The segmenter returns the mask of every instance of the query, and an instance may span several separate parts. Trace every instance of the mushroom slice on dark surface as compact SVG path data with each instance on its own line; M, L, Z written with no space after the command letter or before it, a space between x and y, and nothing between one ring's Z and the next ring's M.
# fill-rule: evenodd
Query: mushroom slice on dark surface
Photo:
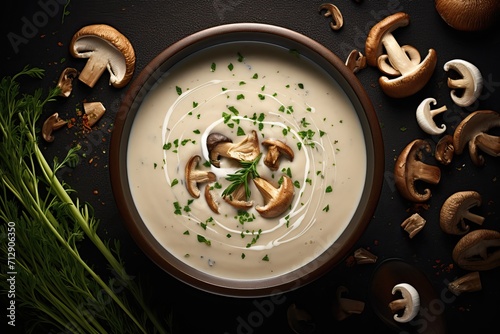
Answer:
M430 144L426 141L422 139L416 139L407 145L399 155L396 161L394 170L395 176L395 185L401 195L408 200L415 202L426 202L431 196L431 191L427 187L422 193L418 191L415 183L418 181L423 181L432 184L438 184L440 180L441 174L439 167L426 164L422 161L424 151L428 153L431 151Z
M469 232L462 237L453 249L452 257L459 267L466 270L476 271L489 270L500 266L500 232L486 229L480 229Z
M435 0L435 8L444 21L453 28L462 31L478 31L487 29L498 23L498 19L500 19L500 2L497 0Z
M411 239L425 227L426 221L420 214L416 213L415 213L409 217L402 222L401 226L409 235L410 239Z
M454 295L458 296L465 292L474 292L482 290L482 286L479 271L475 271L466 274L456 279L448 284L448 288Z
M289 326L292 331L297 334L311 334L315 332L316 326L311 316L307 311L299 307L294 303L288 307L287 312L287 318Z
M416 118L417 122L422 130L428 134L433 135L438 135L443 133L446 129L446 125L437 126L433 118L437 115L446 111L448 107L444 106L436 109L431 109L431 104L436 105L437 101L433 98L425 98L420 104L417 108L416 113Z
M69 97L72 91L73 85L73 81L78 75L78 71L74 68L69 67L64 69L60 76L58 81L57 86L60 90L60 95L64 97Z
M471 212L470 209L477 206L480 206L482 201L481 196L477 191L461 191L453 194L446 199L440 211L440 225L442 230L448 234L461 235L465 234L469 232L470 226L465 223L465 219L479 225L483 224L485 218Z
M346 60L345 65L354 73L356 73L363 69L367 67L366 57L359 51L355 49L349 53L349 54Z
M267 147L267 152L264 158L264 164L270 169L274 171L278 170L280 165L280 157L282 156L291 161L293 161L294 157L294 153L292 149L288 145L283 142L279 140L273 139L267 139L262 142L263 146Z
M448 87L451 88L450 94L454 103L461 107L468 107L474 103L480 95L483 87L483 78L478 68L471 63L460 59L455 59L449 61L444 64L444 70L447 71L453 70L460 74L461 78L457 79L448 78L447 83Z
M448 165L452 162L455 150L453 144L453 136L449 134L447 134L440 138L435 148L435 153L434 155L437 161L444 165Z
M198 154L190 158L187 163L185 167L185 181L186 187L190 195L194 198L198 198L200 195L200 191L198 187L198 183L214 182L216 179L216 175L210 171L206 171L197 169L197 167L202 158Z
M378 257L371 252L364 248L359 248L354 251L354 258L356 262L356 264L372 264L377 262Z
M265 179L259 177L252 179L257 188L264 198L264 205L257 205L256 209L263 218L273 218L278 216L285 212L289 208L294 196L294 187L292 179L284 174L282 177L283 182L277 188Z
M391 301L388 306L394 314L394 320L398 322L405 323L412 321L417 315L419 311L420 307L420 298L418 292L412 285L405 283L399 283L394 286L392 290L393 295L400 293L402 297L398 299ZM401 312L401 315L398 313Z
M223 157L230 158L239 161L254 161L260 154L259 142L257 133L254 129L250 134L246 135L242 140L237 143L233 143L231 139L220 133L213 133L209 134L206 141L206 145L208 150L211 164L216 167L220 167L220 158Z
M456 154L462 154L467 144L468 144L469 152L471 159L475 165L480 166L484 165L484 158L480 152L483 152L493 156L500 156L500 136L496 136L486 133L493 128L500 127L500 113L490 110L478 110L473 112L463 119L459 125L457 126L453 135L453 144Z
M84 68L81 72L78 79L90 87L93 87L106 69L109 71L110 77L109 83L115 87L120 88L126 85L132 78L135 68L135 53L131 43L124 35L114 28L108 25L102 24L96 24L83 27L74 34L70 44L70 52L73 57L78 58L89 58Z
M53 135L53 131L54 131L61 128L68 123L64 120L60 118L58 113L54 113L45 120L42 127L42 136L46 142L53 142L55 138Z
M84 101L83 106L87 120L86 123L89 127L92 127L104 114L106 110L105 106L100 102L85 102Z
M332 30L338 30L342 28L343 24L343 18L342 14L338 8L338 7L330 3L324 3L320 5L319 9L320 13L324 11L324 16L327 17L331 17L332 19L330 23L330 26Z
M390 79L385 76L379 77L379 83L382 89L389 97L400 98L411 96L423 88L427 83L433 74L437 61L437 55L434 49L429 49L427 56L421 62L419 52L414 47L401 47L394 37L392 32L398 28L409 25L409 15L402 12L397 12L385 18L373 26L368 34L365 45L365 52L368 64L372 66L378 66L384 74L390 74L397 77ZM386 55L382 54L385 48Z
M334 317L337 321L341 321L353 314L361 314L364 310L366 304L362 301L356 300L344 297L344 293L348 293L348 289L343 286L338 286L336 293L336 298L333 307L333 311Z

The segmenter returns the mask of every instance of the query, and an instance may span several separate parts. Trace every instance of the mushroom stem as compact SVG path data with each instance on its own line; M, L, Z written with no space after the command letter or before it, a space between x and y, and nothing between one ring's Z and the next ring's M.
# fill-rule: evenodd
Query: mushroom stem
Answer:
M84 68L81 72L78 79L90 87L94 87L94 86L102 74L103 74L107 67L107 59L105 59L98 57L91 56L88 60Z
M426 164L420 161L416 161L415 164L415 174L419 176L419 179L428 183L433 184L438 184L439 182L439 178L436 178L436 175L440 175L440 168L436 166Z
M404 310L407 304L407 301L403 299L399 299L392 301L389 303L389 307L390 309L393 313L397 312L401 310Z
M430 112L431 116L433 117L437 115L446 111L447 111L447 109L446 105L445 105L441 107L436 109L431 109Z
M386 33L382 39L382 43L386 50L390 64L403 75L406 75L412 72L415 67L412 63L407 54L399 44L392 34L393 33Z
M467 210L463 214L463 218L468 220L479 225L482 225L485 219L485 218L481 216L471 212Z

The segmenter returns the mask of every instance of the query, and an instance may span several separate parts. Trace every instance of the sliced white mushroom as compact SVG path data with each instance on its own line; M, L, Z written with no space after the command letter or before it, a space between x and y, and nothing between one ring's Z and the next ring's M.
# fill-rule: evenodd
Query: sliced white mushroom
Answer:
M431 135L437 135L442 134L446 129L446 124L441 124L441 126L437 126L433 118L437 115L446 111L448 107L444 106L436 109L431 109L431 104L436 105L437 101L433 98L426 98L421 102L417 108L416 113L416 118L417 122L423 131Z
M398 292L400 292L403 298L392 301L389 305L390 309L394 312L398 311L403 310L401 317L398 313L394 314L394 320L401 323L405 323L409 322L415 318L419 311L420 307L420 299L419 295L417 291L412 285L405 283L401 283L394 286L392 290L392 294L394 295Z
M472 105L480 95L483 87L483 79L481 73L477 67L471 63L467 61L459 59L453 59L444 64L444 70L448 72L450 69L458 72L461 77L460 79L454 79L448 78L447 84L450 89L451 87L451 97L455 104L461 107L466 107ZM462 94L459 93L463 90Z

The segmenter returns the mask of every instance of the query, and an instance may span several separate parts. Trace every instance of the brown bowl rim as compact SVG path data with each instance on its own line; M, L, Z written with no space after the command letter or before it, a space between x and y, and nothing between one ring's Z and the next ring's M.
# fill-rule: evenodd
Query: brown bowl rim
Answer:
M188 36L169 46L153 59L130 84L117 113L111 138L109 167L112 189L116 204L128 231L141 250L158 266L174 277L185 283L201 290L220 295L236 297L260 297L278 294L293 290L310 283L323 275L339 263L348 254L367 227L377 206L382 186L384 163L384 146L378 119L370 99L357 77L351 72L337 56L321 44L302 34L283 27L258 23L233 23L205 29ZM175 65L177 61L192 53L213 45L245 40L265 42L298 48L299 54L308 56L339 75L336 79L354 104L365 132L367 156L367 180L360 203L354 217L338 239L322 254L313 261L298 269L281 276L259 280L243 281L220 278L209 275L191 267L173 256L162 247L141 220L133 202L128 183L126 167L126 152L128 141L128 131L133 121L131 111L138 107L154 82L163 74L165 69ZM359 207L364 207L361 213ZM358 223L352 224L353 219Z

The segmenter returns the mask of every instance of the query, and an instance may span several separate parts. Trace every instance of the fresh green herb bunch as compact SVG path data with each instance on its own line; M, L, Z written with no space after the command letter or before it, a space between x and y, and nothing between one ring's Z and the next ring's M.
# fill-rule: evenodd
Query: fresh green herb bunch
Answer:
M56 174L63 166L76 164L78 147L71 148L62 162L55 158L52 166L47 162L38 145L39 132L36 125L46 104L55 99L59 92L58 88L52 89L44 99L40 88L32 94L20 94L20 84L16 81L21 75L41 79L44 73L43 69L25 67L21 72L11 77L3 77L0 82L0 228L0 286L2 293L10 290L7 273L15 271L15 300L17 313L30 321L27 330L39 332L43 329L87 333L166 333L164 322L160 322L145 304L140 287L135 279L128 275L119 256L120 250L118 241L100 239L97 231L98 221L93 215L93 210L89 205L80 203L69 186L57 178ZM79 253L79 247L84 238L88 238L104 257L110 269L110 275L105 278L97 273Z
M227 174L226 180L231 182L222 193L222 197L230 196L233 193L243 184L245 190L246 200L248 200L251 196L251 191L249 187L249 180L260 176L257 170L257 166L262 154L261 152L253 161L240 161L242 168L237 170L234 174Z

